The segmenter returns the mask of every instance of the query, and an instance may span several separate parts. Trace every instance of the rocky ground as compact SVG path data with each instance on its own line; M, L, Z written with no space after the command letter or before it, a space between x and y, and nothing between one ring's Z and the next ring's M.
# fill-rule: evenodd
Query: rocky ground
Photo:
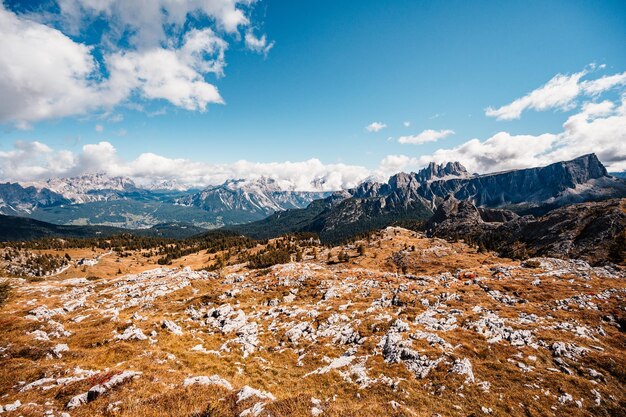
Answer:
M626 357L625 352L626 272L610 266L592 268L584 262L537 258L521 262L496 257L459 243L449 243L397 228L388 228L367 242L360 257L355 246L332 249L331 259L342 249L352 255L349 262L328 264L328 249L318 248L317 260L307 251L302 261L249 271L242 263L215 273L182 266L160 268L147 262L128 267L132 257L114 260L115 254L102 259L102 264L118 262L122 275L98 269L98 263L39 281L10 278L11 292L7 302L0 310L0 414L8 416L465 416L614 416L626 414ZM188 264L195 268L202 254L191 255ZM82 254L96 260L99 254Z

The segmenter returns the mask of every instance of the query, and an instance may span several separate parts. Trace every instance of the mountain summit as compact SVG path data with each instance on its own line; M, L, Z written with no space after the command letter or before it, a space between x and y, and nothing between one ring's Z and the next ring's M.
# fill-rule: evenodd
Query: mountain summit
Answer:
M439 164L432 162L426 167L420 170L415 176L420 182L425 182L435 180L447 179L457 177L469 177L470 175L466 169L459 161L455 162L449 162L445 164Z

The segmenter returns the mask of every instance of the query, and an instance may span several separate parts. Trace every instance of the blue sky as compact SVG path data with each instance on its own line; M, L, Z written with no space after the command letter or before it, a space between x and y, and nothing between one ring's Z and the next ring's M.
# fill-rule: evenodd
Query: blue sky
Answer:
M502 107L547 84L554 76L582 73L580 83L626 72L626 3L622 1L357 1L287 1L259 0L251 6L238 6L247 20L232 31L219 24L221 17L197 13L172 34L167 30L157 46L168 49L192 28L211 28L226 44L223 75L199 71L206 83L216 87L225 104L208 103L205 109L190 109L162 97L150 98L140 86L123 97L85 111L85 106L23 121L23 114L0 114L3 126L0 136L0 150L10 154L16 141L41 143L50 148L50 156L64 150L74 155L71 172L85 145L106 141L116 149L116 158L129 162L148 152L172 159L179 158L205 164L230 164L240 160L263 163L318 159L324 164L342 164L361 167L370 172L381 171L382 160L391 155L405 159L387 165L387 169L417 169L429 157L458 156L473 169L485 171L543 162L587 148L573 144L569 153L551 151L570 143L553 137L550 149L541 148L532 155L501 157L511 161L478 162L477 156L457 151L436 154L438 150L451 150L476 138L483 143L502 131L511 137L510 147L524 146L523 136L561 135L568 118L581 114L586 103L596 104L607 100L614 104L610 117L621 116L618 110L625 86L620 80L597 94L577 95L566 103L529 107L518 119L502 120L486 115L485 109ZM59 31L77 44L88 45L104 79L110 75L101 55L146 51L149 47L113 37L106 25L117 19L123 28L125 11L105 13L83 12L72 14L73 22L99 22L78 30L72 29L67 14L52 2L34 2L4 1L5 14ZM434 141L418 144L399 144L401 136L416 136L426 130L454 132ZM255 47L244 40L246 32L265 40L261 47ZM618 143L599 145L614 155L626 152ZM38 176L66 172L57 166L31 175ZM373 133L365 128L375 121L387 126ZM8 178L17 158L15 154L2 173ZM608 163L621 171L622 159ZM82 0L65 0L75 6ZM621 118L613 128L623 127ZM27 61L30 68L38 63Z

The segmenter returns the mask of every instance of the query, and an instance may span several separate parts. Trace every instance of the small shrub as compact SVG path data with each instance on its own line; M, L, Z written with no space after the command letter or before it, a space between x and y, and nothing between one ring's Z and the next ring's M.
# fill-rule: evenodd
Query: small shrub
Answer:
M528 260L523 263L523 265L524 267L529 268L538 268L542 265L541 264L539 261L535 260Z
M11 287L8 281L2 281L4 282L0 282L0 307L1 307L5 304L8 299L10 295L11 289Z

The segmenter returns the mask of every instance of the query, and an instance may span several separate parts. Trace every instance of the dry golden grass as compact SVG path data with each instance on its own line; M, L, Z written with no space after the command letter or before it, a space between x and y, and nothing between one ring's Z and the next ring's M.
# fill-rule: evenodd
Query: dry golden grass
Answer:
M519 267L518 262L479 252L461 243L452 244L393 227L371 240L364 256L357 256L356 247L344 248L352 257L349 263L326 265L327 249L319 248L317 261L308 256L291 270L280 266L264 271L248 271L241 265L226 268L219 277L191 280L189 285L137 305L121 308L131 297L114 291L132 285L123 275L157 268L156 261L134 253L131 257L106 256L94 267L72 269L38 283L12 279L14 291L0 313L0 405L19 400L23 405L15 412L4 415L42 416L49 409L55 417L65 412L73 416L237 416L260 401L263 405L262 416L311 416L315 398L323 416L382 416L483 415L488 408L494 416L620 415L625 409L626 366L624 333L607 318L624 319L624 278L581 277L569 274L541 277L541 286L531 284L544 269ZM386 363L377 344L398 318L411 326L404 338L418 329L437 334L453 347L447 350L419 338L412 342L413 349L430 358L444 358L424 379L417 378L404 363ZM245 312L249 321L259 324L258 348L245 358L233 332L228 335L189 316L187 308L206 309L226 303ZM306 321L318 328L334 315L345 314L364 340L361 345L339 345L327 337L291 342L285 332L293 325ZM484 313L473 310L476 305L492 311L517 330L528 329L544 347L513 346L507 341L491 343L471 327ZM52 317L73 334L44 341L35 340L31 333L39 329L52 334L55 325L25 318L34 307L62 308L64 303L81 295L86 296L86 306ZM91 402L69 411L65 406L71 398L119 373L130 370L143 372L140 377L114 388ZM457 310L457 328L449 331L430 331L414 320L428 309L425 300L431 305L443 299L441 315ZM379 380L363 388L356 381L356 370L347 366L321 374L313 373L350 350L355 357L351 365L362 362L368 378ZM589 352L575 360L566 360L571 375L559 370L549 346L560 341L586 347ZM75 375L75 368L99 371L86 379L46 389L22 390L24 385L45 377L59 378ZM573 308L569 311L555 309L556 301L582 294L591 294L599 310ZM185 377L218 375L232 384L232 392L218 385L183 387ZM122 341L113 339L114 332L121 333L132 323L147 335L156 330L155 340ZM465 382L466 376L449 372L453 360L469 358L476 382ZM426 277L422 280L398 274L398 266L390 258L405 247L411 262L406 273ZM245 385L274 394L273 402L251 398L238 402L238 394ZM210 256L198 252L177 260L173 266L205 267ZM496 301L484 288L527 301L513 306ZM591 329L591 339L554 326L564 322ZM384 294L389 300L396 289L400 291L395 303L367 312ZM160 327L164 319L172 320L184 329L180 337ZM510 277L498 277L489 269L494 266L513 267ZM538 315L539 323L517 323L521 313ZM97 275L99 280L66 284L65 279ZM99 256L101 252L68 251L73 258ZM69 346L59 359L51 351L59 342ZM277 318L267 317L273 299L279 300ZM174 278L154 278L153 284L173 286ZM242 282L227 282L228 274L248 274ZM339 297L323 300L326 288L336 288ZM199 343L208 351L220 351L220 356L190 350ZM286 276L294 280L305 277L297 287L283 285ZM561 405L557 397L568 392L575 400ZM436 279L445 272L459 277L445 281ZM605 299L595 297L607 289L617 289ZM595 380L587 374L588 367L603 375ZM112 321L111 305L119 309L118 319ZM603 397L599 407L591 390L595 390ZM522 372L519 362L534 367L530 372ZM295 301L282 300L297 288ZM491 383L488 392L481 388L482 381ZM240 291L231 297L224 293L235 288ZM379 284L373 287L365 284L369 279ZM227 341L231 351L221 349ZM342 249L333 247L334 257ZM317 316L306 315L316 309Z

